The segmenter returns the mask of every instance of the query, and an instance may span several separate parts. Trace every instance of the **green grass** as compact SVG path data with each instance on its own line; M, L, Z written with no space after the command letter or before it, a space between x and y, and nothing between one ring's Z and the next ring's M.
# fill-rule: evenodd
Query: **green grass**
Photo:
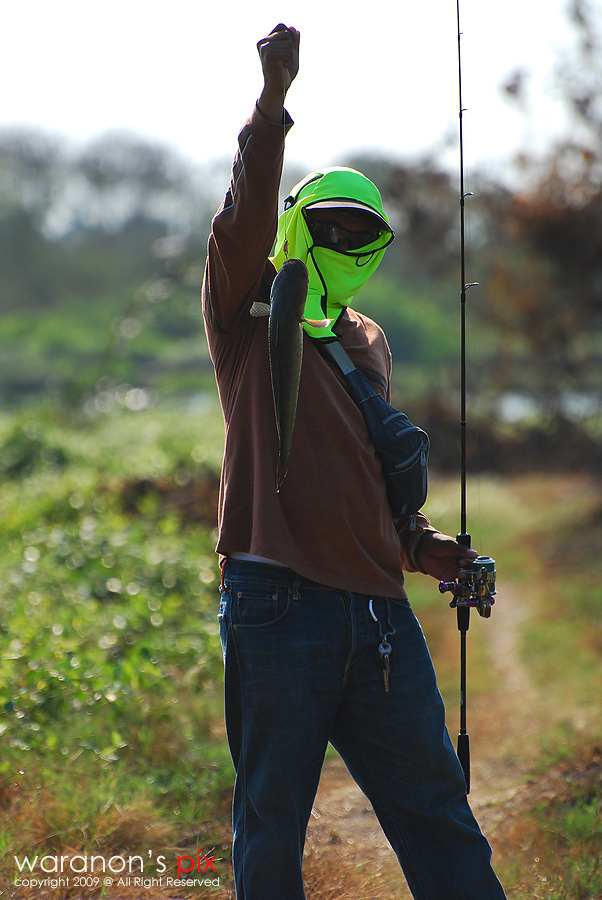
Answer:
M75 833L82 847L97 848L108 840L112 808L139 810L143 821L154 819L181 841L204 823L213 842L226 815L231 769L221 723L221 655L216 618L218 577L213 526L188 522L170 498L184 495L197 482L216 481L220 452L218 416L213 411L205 421L178 413L120 413L72 423L40 409L0 423L0 463L6 477L1 496L2 552L0 559L0 728L3 750L0 762L0 783L10 802L10 814L1 829L11 856L39 843L72 847ZM135 493L133 478L171 489Z
M537 790L540 797L522 809L506 831L506 837L510 844L520 843L522 858L517 856L507 868L512 886L508 896L514 900L549 900L595 900L602 895L602 793L600 787L600 751L595 749L587 754L578 751L575 756L553 766L540 781Z

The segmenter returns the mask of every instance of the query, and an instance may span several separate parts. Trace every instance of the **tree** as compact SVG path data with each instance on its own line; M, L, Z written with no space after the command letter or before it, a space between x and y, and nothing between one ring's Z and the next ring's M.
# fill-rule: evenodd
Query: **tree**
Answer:
M565 100L575 119L574 133L556 145L544 161L523 157L523 165L538 174L530 191L505 196L492 194L488 196L491 264L487 288L489 300L488 313L504 339L497 365L505 387L521 388L534 394L552 416L566 416L567 395L598 392L602 384L602 84L601 41L590 9L583 0L574 0L570 13L577 28L577 53L558 69Z

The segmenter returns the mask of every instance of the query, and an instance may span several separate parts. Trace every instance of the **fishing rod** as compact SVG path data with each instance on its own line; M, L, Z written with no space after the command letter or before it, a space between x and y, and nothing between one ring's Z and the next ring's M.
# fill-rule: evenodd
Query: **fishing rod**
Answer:
M475 607L481 616L487 618L491 615L491 607L495 603L496 585L495 561L488 556L478 556L466 567L460 569L460 577L452 582L441 582L438 587L441 593L452 592L453 596L450 607L456 609L458 628L460 632L460 729L458 737L457 751L465 777L467 793L470 793L470 750L466 711L466 677L467 635L470 623L470 610ZM471 548L471 537L467 530L467 459L466 440L467 418L466 383L466 300L468 288L477 286L477 282L467 283L466 278L465 202L472 192L466 192L464 184L464 154L462 82L460 3L456 0L457 14L459 117L460 189L460 270L461 282L460 299L461 321L460 357L461 379L460 441L461 495L460 530L456 538L460 545Z

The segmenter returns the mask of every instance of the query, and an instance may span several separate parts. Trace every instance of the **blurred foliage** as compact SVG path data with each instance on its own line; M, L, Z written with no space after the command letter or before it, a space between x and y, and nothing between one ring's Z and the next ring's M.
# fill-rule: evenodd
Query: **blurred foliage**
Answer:
M110 133L75 152L52 136L29 131L0 132L0 256L3 316L0 320L0 396L5 405L16 406L43 395L77 407L117 403L139 410L165 396L214 396L213 373L204 338L199 298L209 224L227 183L228 162L194 167L167 148L127 134ZM599 464L602 426L602 82L599 23L585 0L574 0L570 9L575 39L574 53L564 58L558 72L559 86L576 122L572 135L538 160L526 151L520 159L523 188L509 189L484 172L470 172L474 195L467 201L468 233L467 279L480 284L468 292L468 397L471 419L479 424L484 467L496 468L506 455L502 440L515 439L514 461L533 448L528 463L572 444L570 459L561 453L557 464ZM384 325L394 357L394 398L437 433L442 465L457 442L460 325L459 208L457 176L444 171L434 156L404 162L375 157L349 159L379 185L397 235L377 275L357 298L356 305ZM519 72L504 86L510 102L523 103L526 80ZM288 183L300 177L297 171L285 174Z
M0 419L0 469L6 478L0 498L3 553L0 557L0 731L4 748L0 776L42 755L50 769L68 761L87 773L113 766L120 781L142 780L146 791L172 810L224 785L228 776L225 745L212 731L220 710L221 653L216 618L218 571L214 550L221 425L216 407L200 429L199 418L182 413L132 412L118 407L111 413L67 420L40 408ZM206 494L204 508L196 502L203 488Z
M203 270L204 247L216 201L212 166L201 173L178 159L171 151L128 135L109 135L71 156L66 148L37 132L7 132L0 134L0 265L2 269L2 319L0 323L0 396L11 405L36 395L53 394L69 402L82 400L103 377L165 393L199 391L211 383L211 370L204 342L198 297Z

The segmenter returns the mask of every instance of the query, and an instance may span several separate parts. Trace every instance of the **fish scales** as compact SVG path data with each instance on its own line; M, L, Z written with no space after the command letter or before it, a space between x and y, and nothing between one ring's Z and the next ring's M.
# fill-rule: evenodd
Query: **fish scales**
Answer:
M278 462L276 476L276 490L279 491L289 466L293 432L295 422L303 352L303 320L308 288L308 273L306 265L299 259L286 260L274 280L270 294L271 303L268 327L269 360L276 421L279 443Z

